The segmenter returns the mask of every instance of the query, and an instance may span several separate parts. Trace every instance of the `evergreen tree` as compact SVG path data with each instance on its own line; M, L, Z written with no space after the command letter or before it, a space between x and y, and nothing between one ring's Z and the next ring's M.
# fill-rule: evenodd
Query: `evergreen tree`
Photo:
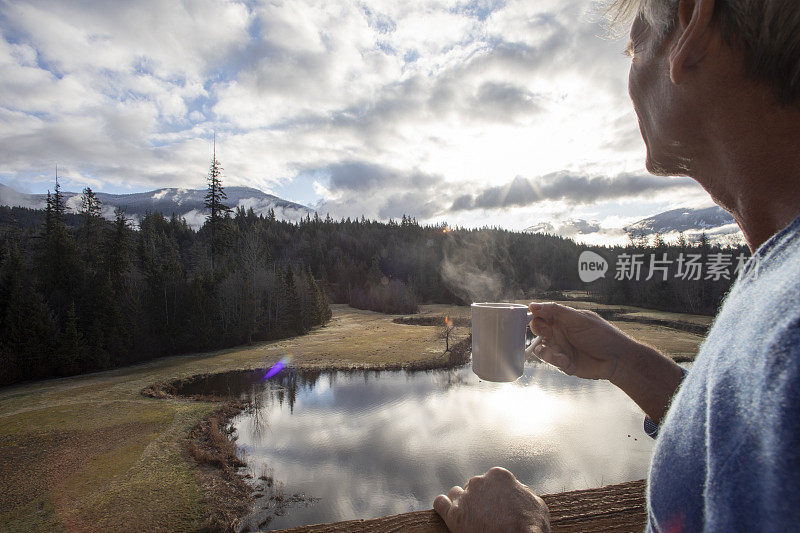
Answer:
M209 225L211 245L211 267L213 272L215 256L221 253L224 247L225 242L224 227L223 223L230 210L223 202L228 198L222 185L221 178L223 169L220 163L216 158L215 149L215 139L214 144L212 159L207 180L208 184L204 205L209 212L207 219L207 225Z
M698 244L699 249L700 248L701 252L704 256L707 255L710 249L710 242L706 232L702 232Z
M55 187L55 191L52 195L48 188L46 200L44 235L48 236L52 235L63 227L65 223L65 210L63 196L60 190L60 185L58 179L57 171L56 169Z
M12 288L17 281L24 269L18 248L13 243L9 246L9 250L5 252L0 265L0 331L2 331L7 306L9 301ZM0 343L2 343L2 338L0 338Z
M302 316L305 311L302 307L302 302L298 292L294 271L291 266L287 266L286 272L283 285L283 296L284 308L283 319L281 325L283 330L288 333L297 334L303 331L303 325Z
M81 203L81 213L84 217L87 225L102 218L101 213L102 202L97 197L90 187L84 188Z
M51 312L41 296L31 285L23 281L24 273L21 269L21 264L17 264L6 270L3 283L7 288L8 299L5 303L0 346L0 384L29 379L47 377L58 374L52 363L53 349L57 334L57 328Z
M122 292L125 282L125 275L129 268L130 264L130 243L131 239L129 226L123 211L117 210L115 214L115 220L112 227L107 250L107 263L108 273L111 279L113 288L117 293Z
M64 223L65 205L62 192L61 194L60 184L58 180L57 169L56 172L54 194L52 199L53 205L52 203L53 215L57 222Z
M82 285L81 280L83 269L76 244L74 239L67 229L65 221L65 205L58 181L56 176L55 194L49 196L48 207L45 226L38 255L39 263L38 277L41 287L41 291L51 306L56 315L57 319L63 320L71 301L74 301Z
M80 214L82 215L84 222L83 226L82 253L84 259L91 270L96 271L98 267L99 257L102 238L102 232L104 223L101 214L101 202L96 196L90 187L86 187L83 191Z
M312 295L312 306L310 310L312 319L312 324L315 325L323 324L329 320L331 316L331 311L327 297L314 278L310 269L307 269L307 282Z
M86 346L82 334L79 329L77 316L74 301L69 308L66 317L65 325L59 340L59 344L57 356L59 365L63 374L71 374L83 370L82 359L86 358Z
M45 224L43 230L43 234L47 235L53 232L55 222L53 210L53 203L52 196L49 189L48 189L46 197Z

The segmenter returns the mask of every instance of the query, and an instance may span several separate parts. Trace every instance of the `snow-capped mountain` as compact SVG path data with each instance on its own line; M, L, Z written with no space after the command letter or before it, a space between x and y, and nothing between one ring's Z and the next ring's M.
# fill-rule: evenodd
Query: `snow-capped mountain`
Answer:
M102 203L102 213L105 218L113 219L115 209L122 209L128 217L135 222L148 212L159 212L168 217L173 214L185 218L190 226L198 228L204 223L207 213L204 209L205 189L189 189L165 188L147 192L127 194L112 194L96 192L96 196ZM309 207L294 203L249 187L226 187L227 200L226 205L233 209L239 207L252 208L258 214L265 214L273 208L278 219L295 221L313 212ZM0 184L0 205L17 206L43 210L46 203L46 195L21 193L7 186ZM68 211L77 212L81 207L81 193L63 192Z
M739 227L732 216L719 206L696 209L676 209L661 213L641 220L624 228L628 235L649 237L659 233L667 240L677 237L678 233L683 233L689 242L696 242L704 232L711 243L731 244L743 242L743 236Z
M586 235L602 231L601 225L595 221L589 221L582 219L569 219L564 221L555 223L547 222L542 222L524 229L523 232L530 233L541 233L573 238L579 235Z
M711 230L731 224L735 224L733 217L719 206L714 206L700 209L677 209L661 213L639 221L624 228L629 231L644 231L648 233L666 233L674 231L678 232Z
M670 210L638 221L622 228L616 227L606 227L597 221L588 221L581 219L572 219L551 222L545 221L522 230L529 233L547 233L570 238L582 243L593 244L626 244L633 239L637 240L643 238L649 240L659 233L666 242L676 242L681 232L689 243L697 243L704 233L711 244L733 245L743 243L744 239L740 229L731 215L718 206L697 209L689 208Z

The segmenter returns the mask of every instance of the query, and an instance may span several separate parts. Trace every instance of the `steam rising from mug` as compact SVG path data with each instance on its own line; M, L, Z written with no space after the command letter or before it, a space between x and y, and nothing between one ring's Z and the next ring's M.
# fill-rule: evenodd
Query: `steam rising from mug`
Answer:
M442 279L456 295L466 301L482 301L499 299L502 292L502 283L500 277L496 273L482 271L467 263L458 264L445 257L441 265Z
M455 233L448 233L443 243L443 259L440 266L440 270L443 281L453 293L465 302L484 301L496 301L511 295L505 294L508 288L504 282L504 277L501 272L495 270L496 265L502 265L504 269L513 268L514 263L509 256L507 246L498 245L497 239L486 233L479 232L466 235Z

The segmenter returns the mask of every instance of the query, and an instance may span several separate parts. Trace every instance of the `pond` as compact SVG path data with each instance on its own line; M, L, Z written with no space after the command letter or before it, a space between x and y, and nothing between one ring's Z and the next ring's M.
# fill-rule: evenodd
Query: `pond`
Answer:
M274 529L360 518L370 518L431 508L434 496L494 466L504 466L540 495L646 478L653 442L642 430L643 414L626 395L608 383L569 377L542 363L527 363L524 375L517 382L504 384L482 382L469 367L431 371L357 371L301 372L288 369L264 381L264 373L242 372L211 376L186 385L180 393L236 396L250 400L252 407L233 419L232 424L252 482L260 495L243 529Z

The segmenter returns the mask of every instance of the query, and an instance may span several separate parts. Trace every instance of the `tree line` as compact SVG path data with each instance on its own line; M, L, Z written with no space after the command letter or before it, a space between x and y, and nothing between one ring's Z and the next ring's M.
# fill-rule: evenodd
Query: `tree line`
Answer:
M90 189L85 190L80 214L66 214L58 185L43 211L1 207L0 217L0 383L65 375L118 366L165 355L205 350L301 334L331 318L329 301L387 313L415 313L421 303L467 304L482 301L561 296L564 291L581 290L597 301L674 311L714 314L734 277L687 279L676 276L676 263L669 266L669 276L647 276L647 264L641 277L615 279L615 267L627 255L699 255L704 262L716 254L736 255L746 252L745 248L723 249L704 240L697 246L684 242L668 245L658 238L649 245L639 242L617 247L585 247L563 237L514 232L498 228L463 229L439 225L422 225L410 217L384 223L361 218L334 220L314 213L295 223L277 219L273 210L261 215L240 207L232 211L225 207L217 160L213 159L206 204L212 214L200 230L191 229L181 217L151 213L143 217L135 229L120 211L113 222L101 218L99 203ZM578 255L590 248L610 262L605 278L586 284L578 276Z
M234 218L225 212L196 232L175 215L168 219L158 213L147 214L135 230L121 211L111 223L100 216L100 203L90 188L85 189L80 216L68 215L58 183L43 212L16 208L0 208L0 384L75 374L119 366L166 355L213 349L301 334L330 319L331 312L326 293L305 262L274 259L265 251L264 228L240 210Z
M741 269L746 267L751 254L744 244L723 246L711 243L705 234L701 234L699 241L691 245L681 234L675 243L667 243L657 233L648 243L638 239L626 246L605 247L592 249L609 261L609 272L605 277L587 285L589 297L603 303L637 306L666 311L714 316ZM753 264L754 275L758 275L758 264Z

